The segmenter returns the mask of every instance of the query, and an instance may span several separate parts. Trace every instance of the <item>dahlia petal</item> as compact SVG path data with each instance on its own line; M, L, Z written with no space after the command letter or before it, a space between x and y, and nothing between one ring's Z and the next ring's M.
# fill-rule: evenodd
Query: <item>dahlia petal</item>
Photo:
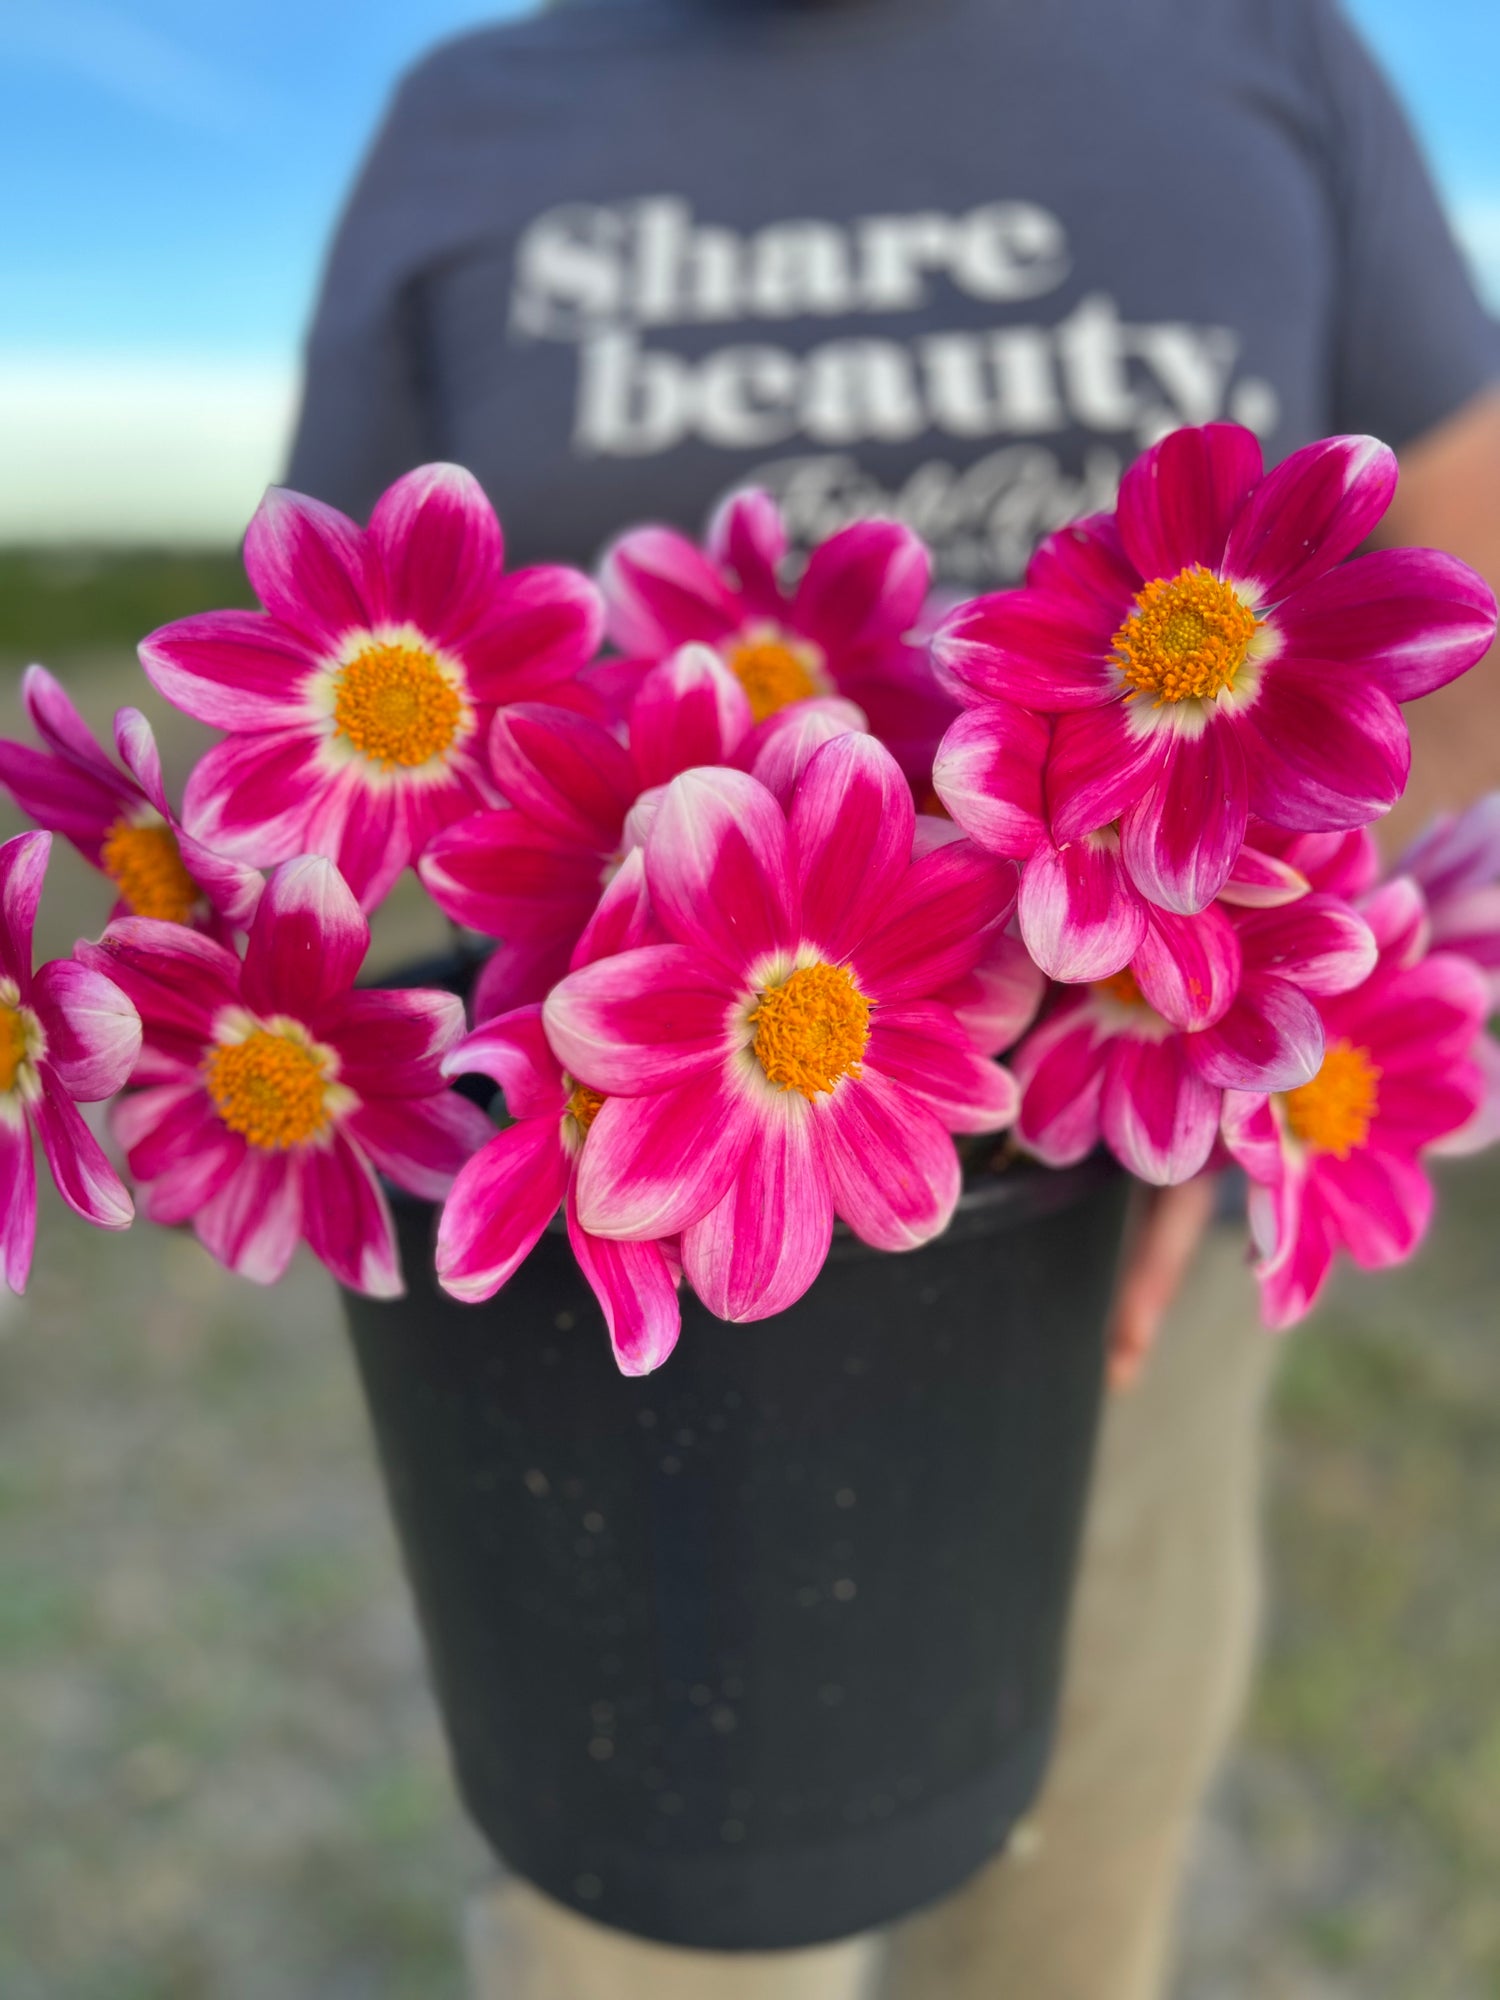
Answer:
M30 997L46 1036L47 1060L69 1098L91 1103L111 1096L125 1085L141 1051L142 1027L136 1007L111 979L71 959L45 963L37 972Z
M933 785L939 799L965 833L986 850L1020 860L1030 855L1047 836L1043 780L1053 726L1043 717L1010 702L996 700L961 713L944 735L934 763Z
M1367 553L1312 581L1277 610L1276 624L1288 656L1301 661L1334 662L1370 675L1395 702L1408 702L1451 682L1484 656L1496 636L1495 595L1479 575L1458 559L1435 550L1403 549Z
M646 873L653 905L662 924L679 943L708 951L730 966L790 950L796 942L786 819L773 797L749 775L729 769L698 769L678 776L666 789L646 843Z
M1345 1160L1332 1155L1320 1156L1314 1169L1320 1194L1346 1248L1360 1267L1372 1271L1400 1263L1413 1254L1430 1224L1434 1203L1433 1188L1418 1160L1373 1146L1355 1148Z
M1244 586L1246 594L1260 604L1278 603L1352 554L1380 521L1396 488L1397 472L1395 453L1378 440L1364 435L1322 439L1291 454L1263 479L1230 530L1221 568L1223 576Z
M640 789L665 784L686 769L728 762L750 733L753 720L750 702L744 688L713 648L697 643L681 648L655 667L643 680L630 710L629 737L637 780L630 785L631 800Z
M92 865L100 867L100 852L105 833L124 812L139 804L133 789L116 773L112 785L56 756L17 742L0 741L0 780L21 812L47 830L61 833L72 842Z
M620 1373L634 1378L651 1373L669 1357L679 1338L681 1319L677 1283L660 1244L606 1239L588 1234L577 1222L575 1194L570 1186L566 1209L569 1242L578 1265L600 1305Z
M499 944L480 968L470 995L471 1017L476 1024L523 1006L540 1003L570 967L569 935L565 932L550 938Z
M714 1208L683 1232L682 1253L685 1276L702 1303L719 1318L731 1321L760 1320L786 1309L803 1296L824 1265L832 1239L833 1200L814 1130L815 1108L795 1092L786 1092L762 1106L759 1129L728 1192Z
M1381 688L1335 669L1326 675L1281 659L1266 671L1258 701L1237 720L1248 773L1250 806L1258 816L1276 825L1308 831L1340 830L1364 825L1388 812L1405 787L1410 765L1410 745L1406 725L1394 701Z
M24 1119L0 1115L0 1269L10 1290L17 1295L24 1293L33 1256L36 1216L36 1185L31 1133Z
M931 558L924 544L909 528L892 520L855 521L814 547L794 594L790 621L798 631L806 633L833 658L875 638L905 634L920 618L930 585Z
M60 682L45 668L35 663L24 670L21 683L22 703L37 734L54 754L109 787L120 788L120 776Z
M198 1074L180 1082L132 1091L111 1108L110 1125L114 1140L123 1150L135 1181L152 1184L186 1164L195 1164L211 1175L222 1162L233 1168L246 1150L247 1141L227 1128L217 1114ZM193 1207L208 1197L227 1175L221 1175L211 1188L200 1182ZM151 1207L152 1219L181 1221L192 1214L193 1208L167 1219Z
M213 851L257 865L270 866L298 854L306 825L331 775L323 761L320 737L303 728L232 737L214 746L198 761L185 786L182 822L189 834Z
M1217 571L1232 527L1262 478L1263 464L1259 442L1250 430L1229 422L1176 430L1134 461L1122 479L1117 511L1120 536L1128 558L1144 578L1172 577L1194 564Z
M260 870L245 863L217 855L187 834L178 826L173 828L183 863L194 883L202 890L214 912L234 930L248 930L265 887L265 878Z
M230 610L194 615L157 628L139 643L138 657L151 686L178 710L211 726L241 733L305 727L310 717L309 696L325 645L261 612Z
M951 1220L961 1189L961 1170L954 1142L925 1103L891 1079L870 1071L858 1079L844 1078L826 1105L821 1105L816 1129L831 1184L835 1211L861 1240L878 1249L897 1251L915 1248L939 1235Z
M195 1233L212 1256L234 1273L262 1285L275 1284L285 1273L304 1231L304 1155L298 1151L283 1153L262 1152L247 1146L235 1171L209 1200L197 1207L192 1218Z
M278 867L268 883L248 937L240 986L247 1006L259 1013L285 1012L300 1020L311 1020L349 992L369 948L370 928L352 893L332 863L320 856L305 856Z
M503 538L495 512L473 474L455 464L433 463L419 467L396 480L375 503L366 532L370 558L369 592L377 618L397 623L409 622L438 641L462 630L483 612L498 582L503 562Z
M323 653L336 649L350 632L370 626L372 609L367 582L367 563L364 538L355 523L329 505L284 488L271 487L252 518L244 542L245 572L262 605L274 618Z
M1254 1181L1268 1184L1279 1180L1286 1170L1281 1131L1267 1094L1229 1090L1224 1093L1220 1132L1227 1151ZM1266 1251L1275 1247L1273 1242L1262 1246Z
M1497 1045L1493 1037L1481 1036L1474 1046L1474 1059L1454 1064L1440 1073L1383 1071L1378 1088L1378 1138L1387 1149L1412 1155L1431 1149L1446 1156L1477 1151L1487 1129L1491 1139L1499 1135L1500 1106L1494 1099Z
M864 1067L889 1077L925 1101L949 1132L996 1132L1012 1124L1019 1108L1019 1092L1012 1075L976 1049L948 1006L929 1001L879 1008L871 1029Z
M331 777L313 799L298 841L304 856L322 858L332 863L358 904L366 911L374 910L385 897L413 854L407 806L411 791L405 785L372 786L359 765L351 762Z
M1396 862L1396 871L1413 877L1419 882L1431 903L1437 905L1456 893L1483 888L1500 881L1500 790L1484 796L1461 814L1446 813L1437 816Z
M492 1296L518 1269L556 1213L568 1186L569 1168L555 1119L527 1117L496 1135L461 1169L443 1208L437 1232L436 1271L440 1285L453 1296L472 1303Z
M1149 901L1178 914L1195 914L1211 903L1229 877L1244 840L1247 820L1246 760L1237 730L1210 717L1199 734L1174 733L1156 782L1125 815L1120 829L1122 862L1134 885Z
M840 697L814 697L782 709L759 724L740 747L739 762L788 810L798 782L809 761L824 744L850 732L865 732L868 727L867 717L855 704Z
M1303 877L1311 888L1349 901L1361 897L1373 887L1381 871L1378 846L1368 826L1350 829L1291 833L1258 821L1252 824L1251 837L1260 847L1268 844Z
M574 678L597 651L603 628L603 606L594 584L580 572L561 565L535 565L495 581L483 619L469 628L456 643L472 692L481 704L537 699L575 705L581 693Z
M24 1000L32 985L33 932L51 847L51 833L31 830L0 843L0 974L14 982Z
M1304 1177L1287 1175L1268 1203L1274 1208L1277 1249L1257 1267L1263 1322L1271 1331L1282 1331L1304 1318L1316 1301L1330 1272L1336 1243L1334 1227L1316 1184L1309 1185ZM1251 1200L1253 1210L1261 1190L1252 1189Z
M1312 1079L1322 1063L1325 1045L1323 1022L1311 999L1284 979L1247 971L1232 1005L1218 1023L1188 1038L1187 1059L1203 1082L1229 1090L1264 1092L1290 1090Z
M931 649L938 668L965 689L1027 708L1057 713L1115 702L1120 682L1110 663L1112 634L1129 608L1128 600L1115 615L1104 606L1023 587L976 598L953 613L935 633Z
M1377 957L1376 939L1369 923L1339 898L1312 893L1287 907L1270 911L1248 911L1239 920L1237 928L1245 965L1259 973L1274 973L1292 982L1307 993L1326 995L1346 992L1363 982L1374 969Z
M452 824L430 842L418 862L418 876L440 909L458 924L513 942L523 940L548 941L566 937L562 957L595 908L601 885L602 860L598 851L561 843L556 836L539 830L522 813L505 808L473 814Z
M638 790L628 753L600 724L566 710L538 703L521 703L496 710L490 730L489 751L494 780L509 806L524 813L535 826L566 844L587 847L607 855L618 843L624 817Z
M636 849L629 852L601 895L598 905L572 951L567 967L571 971L647 944L667 942L655 920L646 883L643 851Z
M187 927L152 919L119 917L109 924L98 943L81 942L74 950L78 961L115 983L135 1005L145 1026L147 1043L156 1029L170 1032L199 1047L211 1039L215 1019L223 1010L240 1005L240 962L227 948Z
M86 1123L45 1062L41 1066L43 1093L28 1105L28 1112L41 1140L59 1194L74 1212L102 1229L121 1230L129 1226L135 1212L129 1194Z
M445 1076L485 1075L497 1084L504 1095L507 1113L512 1120L561 1119L569 1097L560 1064L550 1045L543 1025L541 1003L533 1003L488 1019L452 1047L441 1065Z
M1500 883L1452 892L1431 914L1431 935L1434 948L1454 952L1469 958L1494 979L1500 972ZM1500 1012L1500 995L1496 1009Z
M1500 1142L1500 1042L1493 1034L1484 1034L1473 1045L1472 1077L1460 1079L1458 1090L1450 1088L1441 1093L1437 1109L1442 1122L1438 1137L1427 1142L1432 1152L1441 1156L1468 1156ZM1470 1103L1470 1112L1449 1123L1460 1101Z
M599 585L604 598L607 636L622 652L658 658L689 642L718 643L741 624L740 608L713 564L687 537L669 527L645 526L630 531L607 547L599 568Z
M733 973L695 947L672 943L629 950L569 973L548 995L542 1012L547 1038L568 1071L606 1095L636 1096L674 1087L721 1064L735 1043L734 1011L736 996Z
M454 1091L441 1089L420 1097L389 1097L364 1100L344 1122L348 1135L377 1172L408 1193L426 1200L442 1200L464 1163L494 1136L494 1126L479 1108Z
M651 1240L677 1234L717 1205L729 1191L747 1149L757 1142L769 1091L746 1073L719 1067L668 1090L643 1098L609 1097L596 1115L579 1160L576 1185L579 1222L590 1234Z
M194 1150L148 1182L138 1185L137 1194L141 1216L158 1226L173 1227L195 1223L201 1211L218 1198L238 1172L249 1149L243 1138L212 1121L215 1128L202 1150Z
M1397 876L1382 883L1362 900L1360 914L1372 934L1380 959L1388 966L1410 967L1425 956L1431 943L1431 924L1426 900L1419 886L1408 877Z
M1230 875L1220 892L1220 901L1249 909L1277 908L1308 893L1311 884L1301 872L1287 860L1253 847L1247 840L1236 859Z
M910 789L892 755L871 736L847 733L823 745L811 758L798 784L788 815L804 933L829 961L842 962L879 919L910 865L915 814Z
M452 1073L443 1060L465 1029L463 1004L457 996L444 991L418 988L348 991L329 1008L319 1009L316 1034L338 1052L340 1077L362 1097L409 1097L441 1090L443 1075Z
M1128 1170L1152 1185L1179 1185L1201 1171L1209 1159L1220 1123L1221 1095L1187 1063L1178 1037L1152 1041L1124 1035L1113 1042L1106 1058L1100 1108L1101 1132L1111 1151Z
M852 963L860 989L872 999L884 1003L927 997L972 969L989 951L995 934L1015 909L1017 875L1013 864L987 855L964 839L938 848L910 866L887 898L880 920L853 949Z
M730 494L713 514L706 537L709 559L733 580L745 605L757 618L781 620L785 607L777 575L787 550L787 533L779 511L769 494L757 489L744 489Z
M1206 1029L1225 1015L1240 982L1242 958L1240 937L1223 911L1211 906L1194 916L1180 916L1164 910L1149 910L1146 934L1130 965L1142 993L1157 1013L1179 1030Z
M1050 808L1052 840L1060 846L1111 824L1137 803L1156 782L1169 755L1172 741L1169 732L1140 723L1132 706L1123 702L1057 717L1046 768L1046 790Z
M342 1129L335 1128L330 1144L308 1148L304 1157L303 1231L312 1250L341 1283L370 1297L389 1298L400 1296L404 1290L392 1216L372 1166Z
M1125 552L1114 512L1098 512L1073 521L1044 538L1031 557L1025 575L1026 587L1048 594L1078 598L1090 607L1090 618L1098 620L1098 629L1112 632L1124 618L1143 579Z
M1047 978L1018 937L1002 931L992 942L984 958L968 973L941 990L937 997L952 1009L974 1046L984 1055L995 1055L1010 1047L1034 1021L1047 991Z
M1330 1031L1372 1048L1381 1071L1429 1073L1467 1057L1485 1024L1489 1008L1487 985L1478 970L1457 955L1433 953L1414 965L1384 975L1347 994L1325 1003L1324 1012Z
M1065 1167L1086 1158L1099 1143L1101 1098L1106 1054L1110 1044L1093 1009L1083 999L1064 1004L1021 1042L1009 1060L1022 1096L1015 1135L1028 1150L1050 1167Z
M1047 977L1070 984L1106 978L1124 969L1140 948L1147 925L1147 909L1125 871L1115 835L1102 831L1058 849L1049 842L1037 849L1022 871L1017 909L1021 934L1028 950Z

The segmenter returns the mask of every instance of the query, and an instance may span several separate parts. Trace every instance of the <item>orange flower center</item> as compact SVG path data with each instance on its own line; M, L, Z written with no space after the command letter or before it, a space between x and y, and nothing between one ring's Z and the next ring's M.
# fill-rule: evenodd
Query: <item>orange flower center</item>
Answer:
M1139 694L1155 695L1155 705L1194 699L1212 699L1232 688L1260 622L1232 585L1198 564L1170 579L1158 578L1147 582L1136 597L1137 607L1112 639L1121 673L1131 686L1130 700Z
M184 865L174 832L164 824L135 825L121 818L110 827L102 846L101 865L134 915L185 924L200 900L200 892Z
M1093 982L1097 990L1104 991L1119 1003L1130 1006L1144 1006L1148 1004L1129 966L1104 979Z
M360 652L338 672L334 709L335 733L347 739L366 759L385 768L422 766L450 749L463 721L464 705L459 689L437 658L424 648L405 644L375 642Z
M1322 1066L1311 1081L1286 1094L1282 1099L1288 1124L1297 1138L1315 1151L1330 1153L1342 1160L1365 1142L1378 1106L1378 1085L1382 1072L1372 1061L1369 1051L1340 1038L1328 1045Z
M568 1101L567 1110L578 1126L580 1135L585 1137L605 1101L605 1096L584 1085L579 1084L574 1087Z
M729 645L725 660L747 694L755 723L760 723L787 706L821 693L823 685L819 671L820 658L816 648L783 636L759 635Z
M820 962L794 970L782 984L763 990L749 1018L755 1029L753 1051L769 1081L783 1090L797 1090L811 1102L821 1091L831 1093L838 1080L847 1074L857 1078L869 1035L870 1002L858 988L848 968Z
M28 1023L20 1007L0 1002L0 1093L11 1091L15 1086L22 1066L29 1053Z
M328 1079L322 1054L297 1029L275 1030L257 1027L243 1039L218 1047L208 1056L204 1068L208 1092L222 1121L260 1151L283 1151L317 1137L329 1124L326 1094Z

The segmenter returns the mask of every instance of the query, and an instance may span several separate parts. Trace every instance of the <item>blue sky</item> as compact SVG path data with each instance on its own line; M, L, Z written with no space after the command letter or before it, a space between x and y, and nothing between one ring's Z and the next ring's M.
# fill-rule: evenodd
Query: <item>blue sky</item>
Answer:
M0 218L0 370L11 369L11 402L21 396L16 368L39 364L63 404L69 364L89 368L99 404L109 403L107 366L120 365L161 388L172 368L197 369L203 386L236 367L280 410L330 224L395 73L432 41L508 10L464 0L0 0L0 185L8 191ZM1351 9L1399 80L1487 287L1500 307L1500 153L1494 104L1500 81L1500 0L1352 0ZM33 428L44 421L36 395L26 395ZM16 532L0 511L0 536Z

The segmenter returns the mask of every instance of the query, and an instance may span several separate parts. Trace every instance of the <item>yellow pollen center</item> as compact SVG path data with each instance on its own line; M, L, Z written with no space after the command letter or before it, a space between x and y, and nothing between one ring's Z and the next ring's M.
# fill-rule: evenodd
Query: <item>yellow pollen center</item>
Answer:
M1378 1107L1378 1085L1382 1072L1370 1059L1370 1052L1341 1039L1328 1045L1321 1068L1311 1081L1285 1094L1283 1102L1288 1125L1299 1140L1314 1150L1347 1159L1351 1151L1363 1145Z
M335 732L349 741L366 759L385 768L421 766L450 749L464 715L462 697L435 657L423 648L402 644L372 643L339 670L334 708Z
M809 649L781 639L757 638L731 645L726 652L727 663L741 684L749 700L754 721L759 723L791 704L820 693Z
M1097 989L1106 992L1119 1003L1131 1006L1143 1006L1147 1004L1133 973L1128 966L1115 974L1094 983Z
M19 1008L0 1003L0 1092L8 1092L13 1089L28 1052L28 1042L26 1022Z
M314 1139L329 1123L325 1099L327 1079L321 1062L306 1042L292 1034L257 1027L243 1040L215 1048L204 1065L208 1092L222 1121L260 1151L281 1151Z
M858 1077L869 1034L870 1003L846 968L819 962L793 971L784 982L761 993L749 1019L755 1029L753 1050L768 1080L783 1090L797 1090L811 1102L819 1092L830 1092L843 1075Z
M605 1096L584 1085L579 1084L573 1090L568 1101L568 1112L577 1124L581 1135L586 1136L594 1120L605 1101Z
M1128 700L1139 694L1155 695L1155 706L1190 699L1212 699L1232 688L1260 622L1232 585L1198 564L1169 579L1159 578L1147 582L1136 597L1137 608L1114 635L1112 642L1121 672L1132 688Z
M200 893L184 865L175 836L169 826L158 824L134 825L123 819L116 821L106 834L101 853L101 865L134 915L177 923L187 923L200 899Z

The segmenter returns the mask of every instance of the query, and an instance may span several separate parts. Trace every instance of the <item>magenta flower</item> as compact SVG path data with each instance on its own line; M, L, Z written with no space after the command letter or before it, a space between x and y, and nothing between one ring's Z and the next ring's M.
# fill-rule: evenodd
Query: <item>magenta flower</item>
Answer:
M1376 941L1363 918L1332 896L1310 895L1285 907L1239 911L1213 907L1191 918L1155 910L1131 968L1062 997L1053 1012L1015 1051L1011 1062L1023 1095L1015 1134L1039 1159L1056 1168L1084 1158L1102 1140L1129 1171L1152 1184L1178 1184L1204 1169L1215 1145L1224 1089L1286 1089L1311 1080L1324 1056L1323 1022L1312 997L1347 991L1366 977L1376 961Z
M489 1021L451 1049L443 1064L448 1075L486 1074L501 1087L512 1123L489 1140L460 1171L440 1218L437 1242L438 1281L454 1296L471 1302L491 1297L513 1275L563 1204L573 1255L600 1303L619 1368L627 1375L648 1374L668 1358L680 1331L676 1268L658 1242L617 1241L589 1234L578 1221L575 1187L578 1162L603 1097L565 1072L546 1040L540 1005L531 1005ZM656 935L646 894L642 856L637 850L615 876L583 945L581 962L637 946Z
M600 1236L651 1241L681 1233L684 1272L707 1307L726 1319L763 1318L795 1302L822 1267L837 1212L863 1240L893 1251L926 1242L947 1224L960 1190L959 1163L950 1132L1000 1130L1015 1113L1011 1077L979 1054L949 1005L934 997L975 967L1013 906L1014 870L956 842L913 862L914 805L896 761L870 737L846 733L820 747L807 764L786 814L761 783L735 770L694 770L675 779L662 797L645 840L645 874L654 914L671 942L627 951L569 974L545 1002L546 1036L569 1072L606 1096L578 1162L577 1211L582 1228Z
M1492 1010L1500 1011L1500 792L1491 793L1461 814L1446 814L1437 819L1397 862L1395 872L1413 877L1424 891L1431 924L1431 943L1435 949L1459 954L1478 966L1489 984Z
M441 1198L461 1164L490 1133L487 1119L443 1082L440 1060L463 1026L462 1003L444 992L354 990L369 941L368 924L334 866L324 858L305 857L283 864L269 882L250 930L244 962L209 937L148 918L117 919L97 944L78 947L83 963L115 980L138 1008L146 1032L131 1091L113 1109L114 1128L152 1221L191 1225L221 1264L260 1283L276 1281L303 1237L342 1284L376 1296L397 1296L402 1286L390 1212L377 1172L422 1198Z
M639 796L689 768L753 756L765 742L777 740L784 717L755 726L746 692L712 649L691 644L646 673L632 702L624 742L593 718L541 703L514 704L494 716L489 745L493 778L507 806L469 816L436 836L422 857L418 873L435 902L453 920L504 942L482 969L472 1002L476 1020L541 999L574 961L570 956L628 844L627 819ZM863 718L848 702L824 698L801 705L809 723L824 732L862 726Z
M1333 438L1298 451L1265 477L1254 435L1234 425L1176 431L1129 468L1114 515L1097 515L1058 532L1036 553L1024 588L978 599L952 616L934 641L938 662L984 711L989 700L1057 717L1046 759L1044 825L1060 855L1117 827L1119 844L1096 849L1088 870L1101 878L1118 867L1146 901L1183 914L1202 910L1230 879L1252 812L1275 826L1310 832L1360 827L1389 810L1406 783L1410 743L1397 705L1451 681L1487 651L1497 625L1493 593L1467 566L1439 552L1408 550L1349 558L1384 513L1397 479L1394 455L1372 438ZM945 802L976 839L964 802L979 787L983 725L968 715L957 726L965 771ZM1011 732L1003 720L991 760L1002 761Z
M932 672L926 647L915 637L931 580L929 552L911 531L892 521L863 521L839 531L814 549L794 590L781 583L787 535L774 502L763 492L748 490L731 496L711 522L705 550L671 527L642 527L626 533L607 550L600 571L609 638L642 670L691 641L714 647L743 686L757 723L798 701L838 693L854 701L915 783L926 786L934 748L956 708Z
M495 800L484 757L494 707L517 699L560 699L597 646L603 615L593 584L572 570L542 565L504 577L501 527L473 476L457 467L433 464L400 478L377 502L367 531L315 500L272 488L253 519L244 543L246 572L266 610L211 612L161 628L142 643L141 662L156 688L183 711L229 733L200 763L188 784L183 815L192 834L214 849L261 866L314 852L333 859L367 911L377 903L440 827Z
M1302 1318L1315 1302L1340 1246L1364 1269L1381 1269L1410 1257L1428 1227L1434 1199L1421 1156L1473 1118L1485 1086L1473 1053L1487 1009L1483 980L1468 961L1446 953L1412 961L1412 934L1400 927L1372 976L1353 992L1320 1002L1327 1035L1326 1054L1314 1079L1289 1093L1225 1095L1224 1144L1251 1178L1250 1221L1259 1252L1258 1272L1265 1323L1280 1330Z
M107 1098L123 1085L140 1051L142 1030L136 1011L114 982L72 960L51 961L32 974L32 935L51 845L50 832L27 832L0 844L0 1264L12 1292L23 1292L31 1265L36 1223L36 1185L31 1132L40 1138L55 1184L66 1203L84 1219L108 1229L125 1229L134 1215L130 1197L75 1105Z
M247 927L264 883L259 870L216 854L186 834L167 800L156 742L147 719L133 708L122 708L115 717L115 740L124 771L111 762L58 682L43 667L33 665L23 675L22 692L27 712L46 749L0 739L0 778L20 808L41 826L62 834L115 885L118 897L114 915L130 914L189 924L219 934Z

